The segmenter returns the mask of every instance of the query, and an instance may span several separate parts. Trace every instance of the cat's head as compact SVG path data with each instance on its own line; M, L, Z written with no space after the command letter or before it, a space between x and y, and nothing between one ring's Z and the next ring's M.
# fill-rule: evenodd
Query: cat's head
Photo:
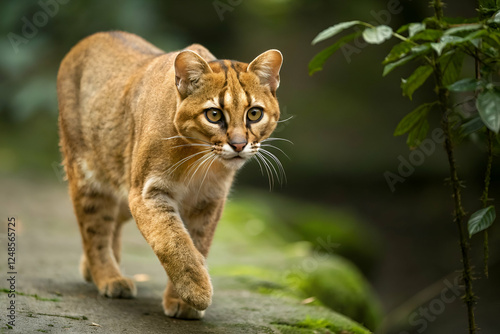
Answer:
M276 94L279 83L279 73L282 63L282 54L277 50L270 50L261 54L248 64L229 60L219 60L208 62L193 51L184 51L178 54L174 62L176 85L179 95L179 103L174 123L179 133L194 145L199 144L200 150L206 149L227 167L235 169L239 168L259 151L262 141L269 137L275 128L280 117L280 112Z

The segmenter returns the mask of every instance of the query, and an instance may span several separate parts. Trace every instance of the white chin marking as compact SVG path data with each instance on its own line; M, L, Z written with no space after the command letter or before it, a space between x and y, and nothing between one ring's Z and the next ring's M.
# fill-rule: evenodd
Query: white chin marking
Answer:
M235 170L240 168L244 165L247 160L248 159L241 158L237 158L227 159L221 158L220 160L227 168L231 169L235 169Z

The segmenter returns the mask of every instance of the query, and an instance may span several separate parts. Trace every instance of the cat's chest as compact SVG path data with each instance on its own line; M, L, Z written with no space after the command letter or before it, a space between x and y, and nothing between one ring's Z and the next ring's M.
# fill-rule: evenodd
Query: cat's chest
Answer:
M190 230L195 229L203 229L205 224L207 223L207 218L211 217L215 213L222 207L230 188L231 180L224 179L218 178L220 179L210 179L207 183L207 179L201 184L182 184L179 190L182 195L179 202L178 209L184 223Z
M201 180L191 180L191 182L180 182L176 184L176 193L178 194L179 204L182 211L187 211L191 210L196 211L200 211L204 209L208 203L214 202L225 198L231 185L232 178L226 177L219 177L211 176Z

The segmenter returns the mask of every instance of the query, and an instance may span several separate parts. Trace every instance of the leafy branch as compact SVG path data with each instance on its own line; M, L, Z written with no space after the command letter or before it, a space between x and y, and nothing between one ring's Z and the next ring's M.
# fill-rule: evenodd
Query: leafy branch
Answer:
M419 64L410 76L401 80L402 94L412 100L414 94L432 76L435 82L435 101L424 103L405 116L394 130L394 136L407 135L407 144L412 149L418 147L426 137L430 127L428 116L435 108L441 112L441 126L445 135L445 149L448 159L454 206L453 219L458 228L465 289L464 300L467 306L470 333L476 333L474 310L476 299L472 288L473 274L469 256L469 238L484 230L485 274L487 278L488 246L487 229L492 225L496 217L494 205L489 205L490 200L488 196L495 145L499 144L498 135L500 131L500 86L494 79L500 69L500 14L498 1L480 0L479 17L465 20L444 17L444 3L440 0L434 0L430 2L435 14L419 22L406 24L395 31L387 25L374 26L368 23L356 20L336 24L319 33L312 42L313 45L334 37L350 28L357 30L340 38L333 44L317 54L309 63L309 71L310 75L323 69L325 62L337 51L347 44L359 38L370 44L381 44L393 38L400 40L392 48L383 61L383 77L402 66L415 62ZM456 145L462 140L472 135L485 137L487 149L487 161L484 188L481 198L483 208L475 212L466 220L467 215L461 200L462 182L459 178L454 155ZM476 113L465 113L449 103L451 99L463 97L465 94L475 100ZM476 78L461 78L462 68L468 63L463 60L470 56L475 62Z

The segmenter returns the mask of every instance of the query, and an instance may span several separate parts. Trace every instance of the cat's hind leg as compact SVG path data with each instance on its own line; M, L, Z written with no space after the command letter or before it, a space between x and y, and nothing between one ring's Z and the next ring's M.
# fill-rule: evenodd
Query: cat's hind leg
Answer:
M116 220L115 229L114 227L112 242L113 255L118 265L120 264L121 260L121 238L122 228L125 223L132 217L127 203L126 202L121 204ZM80 262L80 271L84 279L88 282L92 282L92 277L89 264L86 255L82 254Z
M118 226L119 204L113 196L91 186L83 184L83 180L79 182L68 173L68 177L70 181L70 191L81 234L84 253L80 266L83 275L86 280L92 280L102 295L114 298L133 298L136 294L136 288L132 280L122 276L114 252L113 242L115 238L115 232L119 232L120 226Z
M113 254L117 263L120 264L121 260L121 250L122 246L121 237L123 225L132 217L129 207L127 202L122 202L119 206L119 210L116 218L116 222L113 234L112 244Z

